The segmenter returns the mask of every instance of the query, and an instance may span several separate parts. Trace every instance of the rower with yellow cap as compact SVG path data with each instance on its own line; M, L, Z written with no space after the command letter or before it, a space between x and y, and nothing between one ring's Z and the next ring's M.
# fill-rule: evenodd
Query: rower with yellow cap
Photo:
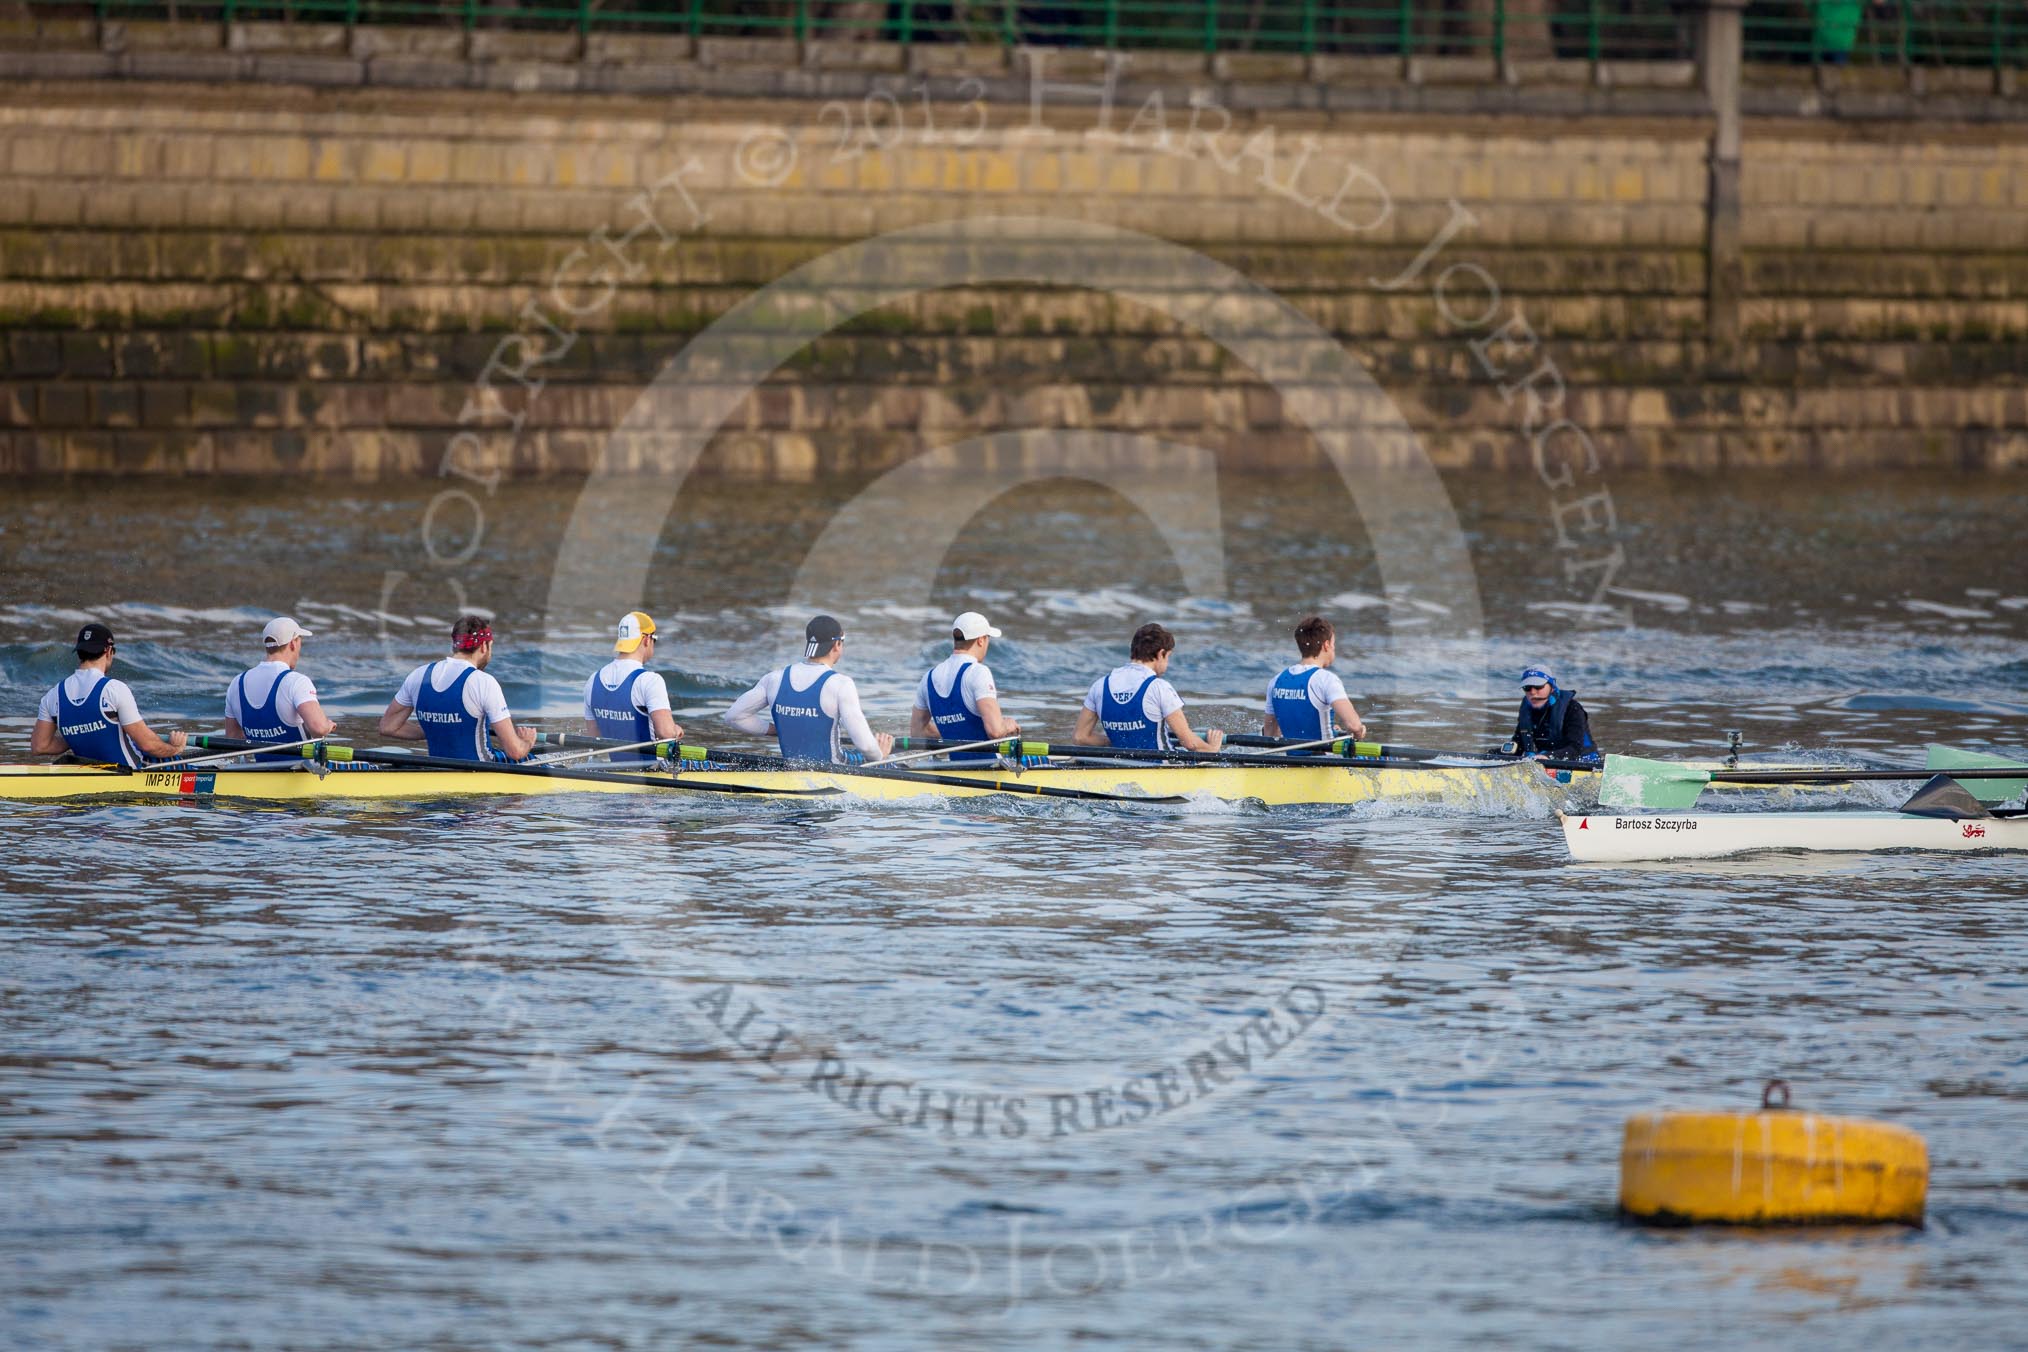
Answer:
M684 730L675 722L664 677L645 668L657 649L656 624L646 612L631 611L618 622L613 659L587 680L584 697L584 728L589 735L635 744L656 740L672 741L681 738ZM649 759L644 756L614 756L614 760Z

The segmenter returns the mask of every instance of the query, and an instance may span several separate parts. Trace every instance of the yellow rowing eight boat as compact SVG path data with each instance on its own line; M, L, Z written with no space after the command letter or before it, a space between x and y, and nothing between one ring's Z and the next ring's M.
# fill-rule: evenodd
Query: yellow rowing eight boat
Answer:
M1489 793L1508 795L1567 786L1574 775L1524 763L1481 767L1368 767L1337 765L1256 766L1099 764L1047 765L1020 769L912 767L903 775L798 769L594 770L582 763L548 774L476 767L470 770L416 769L364 765L209 767L164 771L134 771L70 765L0 766L0 799L59 800L105 797L215 798L278 801L600 793L638 794L676 791L793 798L837 796L876 800L979 797L995 793L994 782L1034 785L1135 798L1187 796L1268 806L1345 805L1381 798L1432 798Z

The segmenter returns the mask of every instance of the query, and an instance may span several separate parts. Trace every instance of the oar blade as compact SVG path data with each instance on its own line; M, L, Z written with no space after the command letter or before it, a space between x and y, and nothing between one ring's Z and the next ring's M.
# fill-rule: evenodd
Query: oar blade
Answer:
M1933 771L1946 772L1963 769L2011 768L2021 763L2019 758L2002 756L1933 744L1927 747L1926 768ZM1997 804L2020 796L2028 790L2028 779L1974 778L1961 781L1964 788L1982 803Z
M1709 772L1666 762L1619 755L1607 755L1598 798L1602 806L1646 808L1660 810L1684 810L1693 806L1711 777Z

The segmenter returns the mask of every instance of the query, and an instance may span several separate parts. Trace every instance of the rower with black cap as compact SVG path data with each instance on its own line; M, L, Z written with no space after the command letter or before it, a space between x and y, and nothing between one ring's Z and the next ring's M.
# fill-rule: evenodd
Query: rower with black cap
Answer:
M381 734L401 740L425 742L430 756L474 761L525 760L535 745L534 735L515 727L499 682L484 670L493 655L494 634L488 619L469 614L454 622L449 657L423 665L411 672L379 720Z
M74 646L79 668L42 697L31 737L31 751L37 755L68 755L80 761L140 768L150 759L169 759L181 753L187 744L186 734L178 730L164 738L154 733L141 718L132 691L125 682L110 677L109 672L117 646L108 626L94 622L81 628Z
M839 621L828 615L817 615L806 625L804 657L781 670L768 673L728 709L723 718L731 725L752 735L774 735L784 759L828 763L840 761L840 729L868 758L882 759L892 750L893 736L872 731L865 718L853 680L836 670L845 637Z
M1548 757L1552 759L1598 761L1602 757L1592 738L1587 712L1572 691L1559 688L1547 665L1538 663L1525 668L1521 676L1522 699L1512 740L1496 752L1507 755Z
M314 636L287 616L268 621L261 636L266 660L240 674L227 689L224 725L227 735L260 745L299 746L305 741L330 736L336 725L323 713L313 682L299 670L303 639ZM273 760L293 758L283 753L268 753L256 758Z
M910 738L938 738L948 746L1018 736L1019 725L1002 715L995 681L984 660L992 641L1003 633L977 611L966 611L952 621L952 653L923 676L917 688L911 716ZM951 753L953 760L991 759L993 752L989 750Z

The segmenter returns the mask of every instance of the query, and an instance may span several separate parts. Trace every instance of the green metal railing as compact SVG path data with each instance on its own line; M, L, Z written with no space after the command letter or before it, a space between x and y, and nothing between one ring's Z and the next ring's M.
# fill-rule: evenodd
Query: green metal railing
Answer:
M1480 57L1507 60L1688 60L1694 55L1695 0L1150 0L1077 0L1051 5L843 0L557 0L333 0L25 0L35 14L227 22L288 21L425 25L593 32L632 32L836 42L959 43L1238 53ZM2028 66L2028 0L1752 0L1744 18L1748 62L2003 67Z
M1746 55L1749 61L1818 65L1927 66L2018 68L2028 64L2028 4L2021 0L1901 0L1886 4L1847 0L1801 0L1785 4L1752 4L1744 14Z

